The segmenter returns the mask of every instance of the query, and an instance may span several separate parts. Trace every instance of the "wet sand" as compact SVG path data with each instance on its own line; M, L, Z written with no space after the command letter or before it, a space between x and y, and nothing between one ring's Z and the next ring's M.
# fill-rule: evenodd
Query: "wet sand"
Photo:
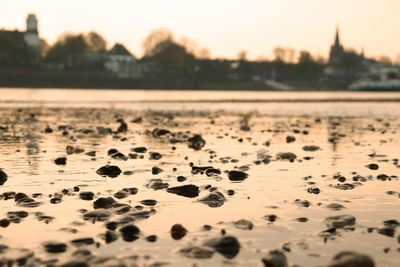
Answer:
M38 266L112 266L119 262L129 266L224 266L264 266L262 261L283 256L269 251L280 250L291 266L328 266L337 253L348 250L368 255L375 261L376 266L400 266L399 208L400 194L398 157L400 148L399 137L400 117L387 115L349 116L280 114L273 116L254 112L160 111L101 108L55 107L38 106L0 109L0 167L8 178L0 188L0 225L0 263L13 262L21 265Z

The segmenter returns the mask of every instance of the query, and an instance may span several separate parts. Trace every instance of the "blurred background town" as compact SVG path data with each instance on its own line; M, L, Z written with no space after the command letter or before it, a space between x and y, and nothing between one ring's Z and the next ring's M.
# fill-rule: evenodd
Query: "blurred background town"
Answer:
M341 40L340 25L336 25L336 32L332 32L331 44L328 55L316 56L305 50L297 51L291 48L276 46L273 50L273 58L269 59L264 58L249 60L245 49L239 51L235 59L211 58L210 50L199 45L187 37L176 38L170 30L162 28L152 30L142 42L143 56L139 58L122 43L109 43L106 36L94 31L79 33L64 32L53 44L46 41L46 37L40 34L39 19L36 14L26 14L26 29L0 29L0 87L81 88L160 89L215 89L238 90L353 90L374 89L395 90L400 89L399 72L399 62L388 57L370 58L366 57L362 48L358 51L347 47Z

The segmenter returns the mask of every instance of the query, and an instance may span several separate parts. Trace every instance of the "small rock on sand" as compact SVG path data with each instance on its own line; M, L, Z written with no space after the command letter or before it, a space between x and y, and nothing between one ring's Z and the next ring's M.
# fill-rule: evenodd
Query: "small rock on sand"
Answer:
M283 252L279 250L272 250L271 252L270 250L266 256L262 258L262 263L263 263L265 267L288 267L288 264L287 259Z
M213 238L205 241L203 244L204 246L213 248L218 252L222 254L225 258L231 259L233 258L239 253L240 249L240 244L236 237L230 236L223 236L221 237Z
M191 184L187 185L186 185L168 188L167 191L167 192L175 194L186 197L193 198L198 196L199 194L199 187L195 185Z
M344 251L339 253L334 256L331 263L326 266L329 267L374 267L375 265L374 261L373 260L370 256L363 254L355 252L348 251Z
M233 171L229 171L228 176L229 180L234 181L241 181L247 178L248 176L247 172L246 174L245 172L232 170Z
M186 228L185 228L180 224L177 224L173 225L170 232L171 236L174 240L179 240L183 238L186 234L187 232Z
M0 185L3 185L8 179L8 175L0 168Z
M113 178L117 177L121 172L121 169L117 166L110 165L106 165L100 168L96 171L97 174L103 176L107 176Z

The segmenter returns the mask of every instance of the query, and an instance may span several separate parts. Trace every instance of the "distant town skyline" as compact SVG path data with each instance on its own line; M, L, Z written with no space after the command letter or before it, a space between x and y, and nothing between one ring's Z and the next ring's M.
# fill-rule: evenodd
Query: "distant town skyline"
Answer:
M25 20L28 13L35 13L39 20L40 37L52 43L64 32L80 32L97 31L107 39L110 47L116 42L123 43L137 57L143 56L142 42L152 29L166 28L172 31L177 39L185 36L197 42L199 46L209 48L212 58L236 58L239 51L243 49L247 50L249 59L265 58L273 59L273 49L278 46L310 51L314 55L319 55L328 58L329 49L333 42L336 28L339 24L342 44L347 48L353 48L359 53L363 48L367 57L389 56L394 62L400 59L400 37L398 33L400 0L359 0L347 1L343 0L331 1L326 0L236 1L215 1L205 0L200 2L176 0L164 1L160 0L138 1L120 0L116 1L98 0L77 1L23 0L0 0L0 29L25 29Z

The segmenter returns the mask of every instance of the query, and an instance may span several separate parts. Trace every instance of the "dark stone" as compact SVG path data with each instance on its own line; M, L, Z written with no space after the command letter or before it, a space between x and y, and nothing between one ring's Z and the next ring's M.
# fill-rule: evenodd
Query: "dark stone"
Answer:
M288 267L287 259L283 252L279 250L271 250L273 251L269 251L267 256L262 258L262 261L265 267Z
M228 176L229 180L234 181L241 181L247 178L248 176L247 172L246 174L245 172L232 170L233 171L229 171Z
M123 154L124 153L118 152L113 154L110 156L114 159L121 160L126 160L124 161L128 160L128 157Z
M157 236L155 235L151 235L146 237L146 241L151 242L156 242L157 240Z
M115 203L115 201L112 197L108 197L106 198L100 198L95 201L94 201L93 205L94 209L104 208L105 209L111 208L113 203Z
M223 205L226 199L222 193L218 191L216 191L209 194L209 195L199 200L201 202L213 208L219 207Z
M0 227L6 228L4 227L6 227L10 224L10 220L8 219L1 219L0 222Z
M286 142L289 143L291 143L295 141L297 139L293 136L287 136L286 138Z
M308 194L309 193L314 194L319 194L320 193L320 189L318 188L311 188L313 187L307 189Z
M94 211L87 212L83 215L83 219L87 221L90 220L94 223L94 222L99 221L105 221L109 219L110 217L110 213L106 211L102 210L98 210L97 212L96 210Z
M367 255L349 251L344 251L339 253L334 256L331 263L326 266L329 267L373 267L376 265L371 257Z
M206 144L205 140L200 136L202 135L194 135L193 137L189 138L188 139L188 146L189 148L193 148L195 150L200 150Z
M221 172L219 169L212 168L208 168L210 169L207 169L205 173L206 173L207 177L208 176L218 175L222 173Z
M187 230L180 224L177 224L173 225L170 232L171 236L174 240L179 240L183 238L187 233Z
M167 191L167 192L175 194L186 197L193 198L198 196L199 194L199 187L195 185L191 184L187 185L186 185L168 188Z
M96 151L90 151L84 154L88 156L95 157L96 155Z
M119 152L117 151L119 150L112 148L108 150L107 155L109 155L109 156L114 154Z
M94 239L90 237L88 238L81 238L72 240L71 243L76 246L89 245L94 244Z
M227 194L231 196L235 194L235 191L231 189L227 191Z
M160 173L164 171L160 168L156 167L152 167L152 174L155 175L159 174Z
M120 199L128 197L129 194L130 196L130 192L128 188L123 188L125 189L122 189L115 193L114 196L115 198Z
M9 211L11 212L7 212L7 216L10 217L12 216L16 216L20 218L26 218L28 216L28 212L24 211Z
M55 158L54 163L57 165L66 165L67 158L65 157L60 157L56 159Z
M335 215L331 216L328 216L325 220L327 221L328 227L342 228L342 227L354 225L356 221L356 219L354 216L350 215Z
M378 170L379 168L380 167L376 164L373 163L366 166L366 167L372 170Z
M111 231L106 231L105 236L105 242L107 243L111 243L117 240L118 239L118 235L115 232Z
M217 252L221 253L225 258L231 259L233 258L239 253L240 249L240 244L238 240L235 237L231 236L221 236L223 237L219 237L208 240L204 242L204 246L210 247L214 248Z
M307 222L308 220L308 218L304 217L300 217L295 219L299 222Z
M46 252L51 253L62 253L66 251L67 247L68 246L64 243L58 242L45 242L43 245L46 251Z
M8 176L1 168L0 170L0 185L2 185L8 180Z
M107 176L113 178L117 177L121 172L121 169L117 166L110 165L106 165L98 169L96 173L99 175L103 176Z
M318 146L313 145L309 145L307 146L303 146L303 150L305 151L312 152L319 150L321 148Z
M152 199L148 199L140 201L141 204L148 206L155 206L157 203L157 201Z
M170 131L165 129L161 129L155 128L152 132L153 137L157 137L156 138L172 133Z
M290 162L294 162L294 161L297 157L294 153L290 152L281 152L283 153L278 153L277 155L277 159L284 160L289 160Z
M145 147L135 147L137 148L133 148L132 151L138 153L146 153L147 152L147 148Z
M272 222L276 221L277 217L278 219L277 215L272 214L270 215L265 215L264 218L265 219L268 221Z
M182 182L187 180L187 178L183 176L178 176L177 179L178 182Z
M308 200L304 200L296 199L295 202L295 204L305 207L309 207L310 206L310 202Z
M116 222L109 222L106 224L106 228L113 231L116 230L117 226L118 228L118 223Z
M79 198L83 200L93 200L94 194L93 192L88 191L84 191L79 193Z
M120 122L120 125L117 130L117 133L127 132L128 128L128 127L127 123L122 120L118 121Z
M140 231L138 227L132 224L130 224L125 226L120 229L121 235L122 233L123 240L129 242L134 241L139 238L139 235Z
M161 154L157 152L150 152L149 155L149 159L152 160L158 160L162 158L162 154Z
M381 228L377 229L377 232L380 234L390 237L394 237L395 233L395 228L389 227L383 227L385 228Z
M62 199L58 197L53 197L55 198L50 199L50 203L54 204L58 204L61 203Z

